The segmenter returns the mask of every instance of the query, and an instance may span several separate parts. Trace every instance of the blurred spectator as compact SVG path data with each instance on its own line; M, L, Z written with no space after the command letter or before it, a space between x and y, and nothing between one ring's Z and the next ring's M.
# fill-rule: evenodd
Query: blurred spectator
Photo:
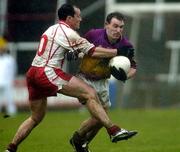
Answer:
M16 63L13 57L8 53L7 42L4 38L0 37L0 112L2 112L2 108L4 104L5 108L5 113L4 117L8 116L13 115L16 113L17 109L14 101L13 100L13 92L14 82L16 70Z

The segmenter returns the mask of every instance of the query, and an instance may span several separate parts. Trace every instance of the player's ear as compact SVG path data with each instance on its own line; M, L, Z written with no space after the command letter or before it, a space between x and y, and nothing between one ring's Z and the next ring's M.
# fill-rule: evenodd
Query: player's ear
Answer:
M105 28L109 23L107 21L105 21L104 26Z
M70 16L67 16L66 20L68 21L72 19L74 17Z

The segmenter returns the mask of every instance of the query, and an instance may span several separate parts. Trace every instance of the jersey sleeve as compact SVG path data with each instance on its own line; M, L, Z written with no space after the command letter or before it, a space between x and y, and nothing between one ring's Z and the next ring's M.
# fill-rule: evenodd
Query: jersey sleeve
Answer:
M93 44L88 41L84 38L80 37L78 33L70 28L61 27L64 28L59 30L62 30L58 33L58 35L59 33L58 38L57 40L59 44L67 50L78 50L80 52L84 52L82 53L88 54L89 50L91 50L94 46Z

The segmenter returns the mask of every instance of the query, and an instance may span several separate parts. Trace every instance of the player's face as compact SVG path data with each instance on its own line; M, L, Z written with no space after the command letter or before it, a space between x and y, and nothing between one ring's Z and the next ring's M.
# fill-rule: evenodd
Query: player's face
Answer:
M71 18L71 29L72 27L75 31L76 30L80 28L80 23L82 20L81 16L81 12L79 8L74 7L75 12L74 17Z
M123 20L119 20L116 18L112 18L110 22L111 23L106 23L105 26L107 34L109 40L113 42L120 38L123 32L124 25L124 21Z

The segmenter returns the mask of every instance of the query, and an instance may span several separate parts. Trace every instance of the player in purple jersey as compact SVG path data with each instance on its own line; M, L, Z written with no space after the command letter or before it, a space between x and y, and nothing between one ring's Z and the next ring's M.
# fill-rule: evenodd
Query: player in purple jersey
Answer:
M114 71L111 71L108 65L110 58L95 58L85 55L84 55L81 62L80 66L80 70L78 74L79 77L94 88L95 88L98 94L99 100L100 98L101 103L107 113L107 111L111 104L109 97L109 85L107 80ZM134 52L133 46L128 39L123 36L123 30L125 22L124 21L124 17L121 13L117 12L113 12L107 16L104 29L93 29L85 34L85 38L96 46L99 46L107 48L130 48ZM69 142L75 147L76 152L89 152L88 145L102 127L102 124L95 118L91 117L82 123L80 129L75 132ZM126 76L124 73L119 73L115 71L116 74L114 76L121 81L125 81L130 78L134 76L136 72L136 63L134 59L134 55L132 56L128 56L131 62L131 67L129 72ZM133 137L137 132L131 131ZM118 73L121 76L117 76ZM124 131L128 133L125 129Z

